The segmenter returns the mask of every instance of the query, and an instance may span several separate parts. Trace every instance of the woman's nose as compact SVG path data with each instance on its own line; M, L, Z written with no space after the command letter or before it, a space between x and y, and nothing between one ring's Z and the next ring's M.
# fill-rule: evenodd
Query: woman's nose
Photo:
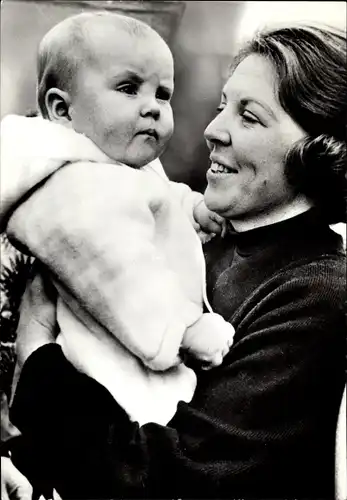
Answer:
M151 117L155 119L156 121L160 116L160 105L155 97L149 97L144 100L144 101L141 107L140 113L142 117Z
M227 145L231 143L231 137L229 129L225 121L221 116L221 113L214 118L206 128L204 132L204 136L207 144L211 144L220 143Z

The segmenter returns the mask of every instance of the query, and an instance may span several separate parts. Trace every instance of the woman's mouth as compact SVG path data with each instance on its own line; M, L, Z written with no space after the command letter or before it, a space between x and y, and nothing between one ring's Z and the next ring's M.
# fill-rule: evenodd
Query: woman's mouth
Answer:
M226 166L215 161L212 161L209 171L211 173L216 175L225 174L237 174L238 172L236 169L228 166Z

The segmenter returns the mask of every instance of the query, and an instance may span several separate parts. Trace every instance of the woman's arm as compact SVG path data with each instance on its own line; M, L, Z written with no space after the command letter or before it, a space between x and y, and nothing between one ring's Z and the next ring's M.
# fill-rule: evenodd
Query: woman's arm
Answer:
M43 346L32 354L25 364L12 410L13 422L24 432L30 432L55 450L56 457L65 458L66 468L60 470L63 485L60 493L69 494L79 492L87 498L88 492L128 497L149 497L228 498L238 496L269 497L330 497L333 489L333 447L336 418L344 381L344 322L342 310L338 313L342 292L327 277L332 269L322 267L312 288L312 279L301 278L292 271L282 285L272 291L248 324L247 331L235 344L221 368L200 374L196 393L192 404L180 403L176 415L166 428L153 423L140 427L131 421L103 387L75 370L65 359L58 345ZM69 479L69 469L74 472Z

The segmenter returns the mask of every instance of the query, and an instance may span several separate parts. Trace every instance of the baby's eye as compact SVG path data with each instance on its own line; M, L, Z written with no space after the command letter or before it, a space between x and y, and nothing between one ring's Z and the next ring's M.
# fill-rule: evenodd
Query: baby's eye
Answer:
M216 114L220 114L224 109L225 106L223 105L219 105L216 109Z
M123 93L130 95L136 95L136 94L138 90L138 85L135 83L130 82L128 83L124 83L117 86L116 90Z
M156 98L163 101L170 101L172 94L169 90L161 87L157 90L156 94Z

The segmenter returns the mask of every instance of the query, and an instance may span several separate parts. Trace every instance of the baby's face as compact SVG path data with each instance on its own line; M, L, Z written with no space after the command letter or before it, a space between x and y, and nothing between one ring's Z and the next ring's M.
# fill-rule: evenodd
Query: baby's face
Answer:
M77 132L84 133L108 156L135 168L139 168L158 157L164 149L173 132L173 117L170 102L173 91L174 81L173 59L170 51L163 41L155 37L142 38L130 35L121 30L116 31L106 27L105 32L91 33L92 61L78 70L76 91L73 96L70 111L73 127Z

